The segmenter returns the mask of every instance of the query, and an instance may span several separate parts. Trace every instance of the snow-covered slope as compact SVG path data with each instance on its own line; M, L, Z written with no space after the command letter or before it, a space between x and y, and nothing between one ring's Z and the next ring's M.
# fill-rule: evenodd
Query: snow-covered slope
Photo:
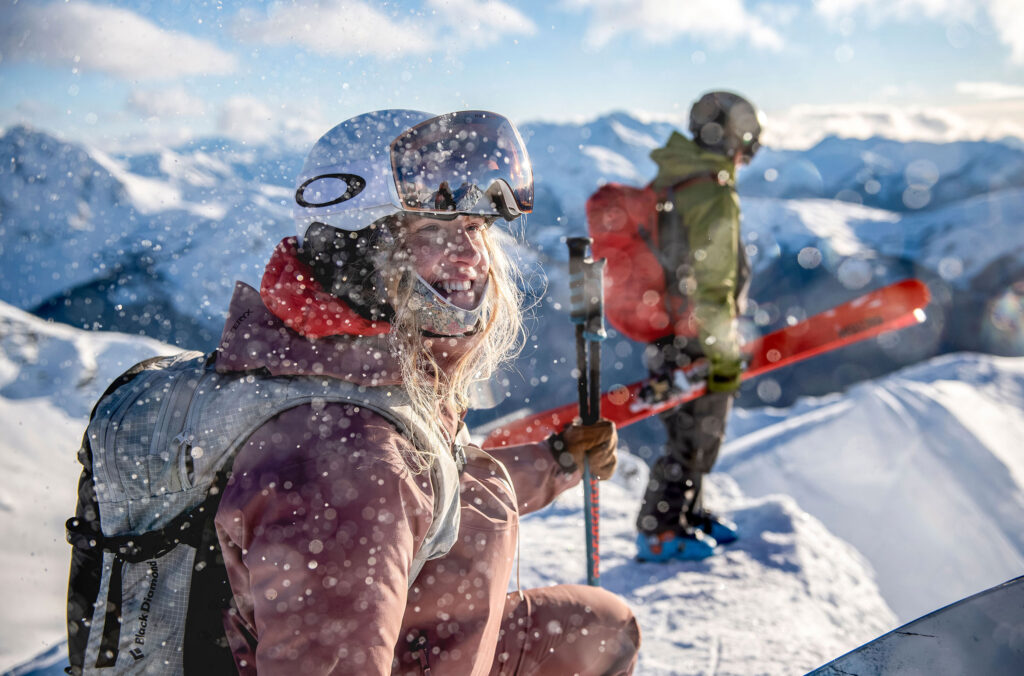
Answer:
M879 575L879 586L893 609L904 621L1020 574L1024 566L1024 359L957 354L942 356L877 381L858 385L842 396L803 400L789 409L740 410L731 421L730 438L717 469L732 476L748 496L786 494L868 558Z
M788 496L776 495L753 499L744 496L729 476L714 474L708 495L735 519L746 537L717 556L700 563L640 564L635 561L635 512L646 483L646 465L626 455L615 481L601 485L601 585L625 598L639 618L644 642L638 675L803 673L894 625L895 619L879 592L869 565L857 551L833 535ZM529 586L583 581L585 553L581 490L561 496L551 508L523 520L522 585Z
M131 157L113 157L93 148L88 150L25 127L14 127L0 139L0 151L13 160L0 166L0 263L5 271L0 279L0 299L22 308L78 326L127 330L177 342L212 347L235 279L257 279L275 243L293 232L289 216L290 182L300 163L301 153L271 146L254 149L219 138L181 148Z
M81 468L75 456L91 406L113 378L136 362L157 354L173 354L177 349L146 338L84 331L42 320L0 302L0 447L0 537L6 544L0 551L0 599L0 669L40 652L44 647L61 640L65 624L59 620L66 612L66 584L71 551L64 537L64 521L74 513L77 479Z
M1016 440L1024 429L1024 360L955 354L856 388L847 396L802 401L793 408L742 412L734 419L721 470L710 477L710 500L737 521L745 537L712 559L701 563L639 564L633 560L634 519L647 467L633 456L624 454L618 476L602 488L602 583L634 606L644 634L642 674L717 673L802 673L897 625L892 609L929 610L1019 572L1024 556L1021 532L1024 459ZM0 669L39 655L35 673L60 673L62 659L45 660L45 651L62 640L68 548L63 539L63 522L73 508L78 469L74 457L90 404L108 382L134 361L174 349L144 338L76 330L47 322L0 304L0 423L7 432L0 441L0 538L20 545L4 549L0 613ZM523 586L583 581L582 494L577 490L560 497L553 506L524 520L521 569Z
M123 184L115 178L83 148L22 127L14 127L0 138L0 152L5 160L0 167L0 229L2 233L0 261L3 271L0 281L2 299L23 308L31 308L63 290L91 281L116 258L110 254L121 247L126 234L131 231L132 204Z

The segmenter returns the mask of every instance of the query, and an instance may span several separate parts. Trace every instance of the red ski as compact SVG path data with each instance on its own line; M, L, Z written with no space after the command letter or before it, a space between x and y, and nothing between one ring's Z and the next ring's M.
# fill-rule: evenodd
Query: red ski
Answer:
M916 279L907 279L873 291L796 324L762 336L743 346L749 357L748 366L742 376L744 380L883 333L911 326L924 321L924 310L930 298L926 284ZM628 385L619 385L602 394L600 411L603 417L611 420L621 428L703 395L706 388L701 384L694 384L688 389L657 403L647 403L637 395L649 381L645 380ZM547 411L524 416L493 429L482 444L488 448L539 441L570 423L578 413L578 405L574 403ZM686 386L686 377L676 377L677 383ZM680 369L676 375L686 376L686 370Z

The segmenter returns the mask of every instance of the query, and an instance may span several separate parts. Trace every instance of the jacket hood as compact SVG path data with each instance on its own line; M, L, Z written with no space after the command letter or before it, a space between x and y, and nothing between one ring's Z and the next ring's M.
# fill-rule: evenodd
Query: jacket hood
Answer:
M719 183L735 184L736 167L731 159L723 155L702 149L696 143L677 132L673 132L665 145L651 152L650 157L658 165L659 170L653 186L657 189L665 188L693 176L713 174L720 175L724 171L729 178L725 181L719 179Z

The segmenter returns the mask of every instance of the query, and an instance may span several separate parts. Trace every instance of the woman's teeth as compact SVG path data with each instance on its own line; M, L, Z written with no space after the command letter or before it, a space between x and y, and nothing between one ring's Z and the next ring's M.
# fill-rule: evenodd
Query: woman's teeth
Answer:
M448 294L456 292L465 292L471 290L472 286L472 282L468 280L457 281L453 280L443 280L436 285L443 291Z

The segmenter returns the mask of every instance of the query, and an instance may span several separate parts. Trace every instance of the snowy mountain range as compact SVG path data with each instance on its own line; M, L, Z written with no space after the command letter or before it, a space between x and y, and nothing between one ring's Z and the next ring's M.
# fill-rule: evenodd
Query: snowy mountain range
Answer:
M624 430L622 472L602 493L603 579L637 609L645 639L641 673L793 673L811 669L903 621L1020 574L1024 567L1024 361L1024 146L1019 141L934 144L829 138L807 151L763 151L740 176L745 242L756 270L746 330L763 333L904 276L924 278L934 295L925 324L865 342L758 379L744 386L713 485L712 504L736 519L746 536L719 556L700 564L642 565L633 562L632 525L648 460L660 444L661 426L653 421ZM293 231L289 214L292 185L305 149L281 143L255 147L217 138L141 153L107 153L17 126L0 139L0 238L0 424L0 534L21 546L4 548L0 670L39 655L23 673L59 673L68 549L62 538L78 472L74 455L90 405L112 377L139 359L183 347L209 350L215 343L234 281L257 283L272 245ZM530 343L514 369L493 382L492 407L469 416L477 426L522 408L545 408L574 399L563 237L584 233L583 204L595 187L608 180L642 185L655 173L647 154L670 135L673 125L616 112L586 124L523 124L537 179L537 210L526 222L524 242L510 242L537 296ZM523 585L582 580L583 545L579 492L524 522ZM638 346L611 332L602 375L608 386L641 378Z
M77 326L140 333L182 346L210 349L219 335L224 308L236 278L256 283L272 245L295 230L289 216L294 179L306 150L281 143L253 146L221 138L196 141L177 148L111 156L19 125L0 136L0 152L12 160L0 167L0 299L26 310ZM756 269L750 315L760 331L785 322L789 309L811 311L849 299L851 292L911 275L927 278L937 299L930 334L917 354L886 364L887 370L930 354L967 349L1008 355L1024 353L1024 338L1005 331L989 305L1015 302L1006 292L1023 278L1024 150L1019 142L902 143L880 139L858 140L829 137L807 151L762 151L740 175L745 241ZM655 167L647 155L674 130L669 122L645 121L617 112L585 124L523 124L537 182L537 211L528 217L523 235L558 294L566 234L584 234L583 203L598 185L611 181L640 185L652 178ZM814 393L835 390L836 384L820 385ZM554 301L540 305L542 315Z

